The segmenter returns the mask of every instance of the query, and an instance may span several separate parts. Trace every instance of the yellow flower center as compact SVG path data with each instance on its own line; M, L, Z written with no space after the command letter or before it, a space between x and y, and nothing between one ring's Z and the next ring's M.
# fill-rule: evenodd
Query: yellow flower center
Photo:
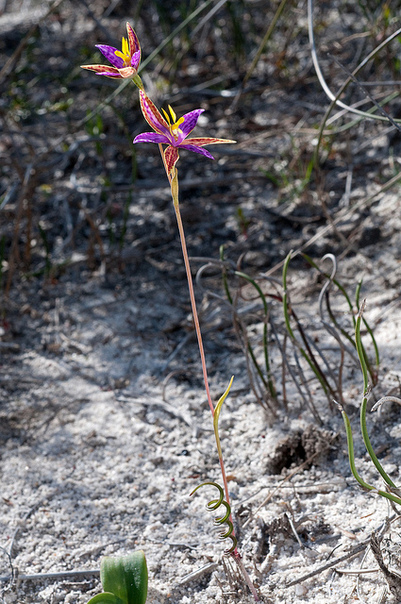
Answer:
M179 127L184 121L185 121L183 117L182 117L177 120L177 117L174 111L170 105L168 105L169 110L170 112L170 116L163 108L162 110L167 121L168 122L170 131L173 136L174 136L176 140L178 136L182 132Z
M131 58L130 50L128 41L124 36L122 39L122 51L115 51L115 55L123 59L125 67L126 66L130 66Z

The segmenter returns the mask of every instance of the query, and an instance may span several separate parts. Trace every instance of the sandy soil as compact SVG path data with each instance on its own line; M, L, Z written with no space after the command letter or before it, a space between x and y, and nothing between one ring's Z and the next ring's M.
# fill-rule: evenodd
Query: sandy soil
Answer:
M33 199L33 222L40 219L51 249L49 271L44 246L33 245L30 272L20 265L2 302L0 396L0 601L5 604L84 604L101 589L97 572L102 555L118 555L140 548L146 552L150 576L149 604L248 604L253 601L232 560L222 557L225 545L217 540L212 515L204 509L210 493L204 488L190 499L189 494L202 480L221 481L210 413L205 398L174 214L156 149L137 148L138 180L131 184L131 151L112 111L105 109L102 138L80 130L77 146L65 115L49 114L46 129L64 139L53 146L50 164L37 164L37 179L6 205L0 226L10 239L19 200ZM216 151L216 163L182 155L182 211L194 273L210 260L213 264L196 284L213 398L217 400L234 374L234 385L221 413L220 430L240 551L263 603L401 602L395 574L400 572L400 520L385 500L358 487L349 470L344 426L340 413L287 340L285 384L282 371L285 331L280 300L269 297L269 336L271 365L278 396L274 415L258 403L248 377L246 359L234 329L232 309L225 299L218 262L220 245L224 245L231 292L239 296L237 314L262 366L263 308L252 287L232 274L237 262L271 295L281 291L281 264L289 250L305 250L326 272L332 269L324 254L337 256L337 277L353 298L357 282L363 277L361 297L367 299L366 319L374 331L380 354L377 384L372 392L371 403L386 394L401 395L401 204L397 184L386 192L380 186L397 172L396 144L379 125L361 126L344 141L341 136L309 189L295 194L296 183L273 183L263 171L286 164L291 175L297 161L314 149L310 134L328 104L315 79L313 87L305 78L312 71L308 51L298 46L299 80L283 79L267 66L269 86L247 97L234 115L224 95L213 97L200 128L239 139L237 147ZM338 343L325 329L319 313L319 296L325 279L296 256L289 265L288 286L293 307L311 343L319 347L328 363L324 370L337 383L342 359ZM374 448L396 484L400 483L401 408L393 402L367 418ZM339 392L353 425L358 469L365 480L380 488L381 482L362 444L357 421L363 380L355 358L346 352ZM65 2L60 19L43 26L41 45L52 48L63 70L72 71L67 52L76 53L74 39L99 33ZM76 120L85 118L84 100L96 108L100 87L71 79L71 91L79 104L71 115ZM138 106L127 96L120 100L130 138L142 129ZM330 303L337 319L352 335L352 318L341 295L333 290ZM125 243L119 250L108 221L115 220L119 230L124 207L129 207ZM24 137L43 141L43 113L24 124ZM368 544L372 534L380 535L383 560L381 571ZM365 329L362 336L370 359L375 358L371 340ZM294 131L301 137L293 165L286 163L294 149ZM15 157L10 133L1 157ZM17 131L17 147L28 164L21 132ZM289 376L299 363L301 370L297 388ZM327 24L338 23L338 6L334 7ZM32 92L40 105L43 90L35 84ZM25 219L21 223L20 251L24 249ZM175 100L188 110L188 99L177 94ZM386 577L393 581L394 593L389 592ZM118 32L118 19L108 19ZM15 25L11 24L7 35L15 35Z
M186 319L173 304L174 292L159 285L150 287L133 277L123 287L111 286L98 276L84 283L47 284L37 292L26 286L23 305L9 312L14 332L3 338L1 440L2 444L1 493L2 576L10 574L11 566L21 574L97 569L101 555L145 549L150 569L150 602L251 602L234 568L231 581L220 559L224 546L216 541L210 515L205 511L206 491L190 500L189 493L201 480L220 480L210 418L200 381L195 343L191 337L175 356L170 378L163 381L171 342L167 342L168 323ZM287 392L291 409L272 422L251 394L244 369L244 355L230 342L232 329L228 325L212 336L212 391L217 399L232 372L236 376L234 388L222 413L221 432L233 506L239 525L240 546L245 562L266 602L335 602L356 590L356 577L327 570L290 588L288 584L365 543L373 531L379 531L391 511L383 498L360 491L350 474L346 457L346 444L340 414L330 411L321 391L312 383L314 402L325 423L319 428L294 391ZM381 354L380 380L373 397L399 389L401 316L398 293L388 284L384 266L393 267L392 275L400 274L396 250L384 241L341 263L345 275L365 274L363 293L368 299L367 317L373 325ZM99 589L94 577L53 580L16 581L2 586L3 602L84 602ZM399 407L390 404L379 416L368 417L372 438L394 480L399 480ZM399 202L396 197L383 197L373 212L383 229L398 230ZM361 393L361 377L357 367L348 360L343 394L349 409L356 411ZM386 582L375 572L359 578L359 591L372 602ZM366 480L380 485L374 470L357 437L358 466ZM298 313L310 317L310 334L323 334L318 318L311 319L317 300L313 295L310 302L297 305ZM341 568L378 567L366 548L350 561L340 564ZM396 567L397 523L384 536L384 550ZM298 449L279 475L271 473L272 458L290 456L291 446ZM292 275L302 292L311 275L298 270ZM304 468L301 462L320 448L322 453ZM38 313L32 301L40 299L44 313ZM206 324L213 319L210 307L204 311ZM309 434L299 450L299 435ZM350 413L357 433L357 414ZM203 568L192 581L187 575ZM181 329L178 344L186 336ZM284 481L296 467L299 471ZM212 560L218 567L206 567Z

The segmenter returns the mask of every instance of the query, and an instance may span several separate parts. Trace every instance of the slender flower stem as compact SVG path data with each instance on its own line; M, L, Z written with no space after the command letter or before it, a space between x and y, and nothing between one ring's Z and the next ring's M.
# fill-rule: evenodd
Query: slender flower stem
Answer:
M228 486L224 463L217 426L221 405L214 406L211 398L207 370L206 361L197 309L190 264L186 244L185 234L179 207L178 190L178 175L175 166L172 175L168 170L165 160L162 144L159 142L159 148L165 170L171 187L171 191L177 222L182 250L189 290L192 312L201 360L205 388L209 405L213 418L214 430L225 495L228 505L230 505ZM260 601L258 595L250 577L243 564L239 553L236 546L234 551L230 554L238 566L242 575L254 598L255 602ZM232 380L223 398L227 396ZM232 514L230 513L229 519L232 523ZM235 537L235 531L233 530L233 534Z
M180 212L178 204L174 204L174 206L183 254L184 262L186 270L191 303L193 317L198 343L201 360L203 374L206 392L209 405L212 415L214 415L214 407L211 398L207 372L206 362L202 338L195 300L194 288L186 245L184 231Z
M208 401L214 422L214 430L224 488L227 503L230 504L229 492L224 463L217 427L219 408L217 414L215 414L215 408L211 398L207 372L206 362L199 320L197 310L192 277L189 259L186 244L185 234L179 207L178 192L178 178L176 168L174 168L174 179L168 171L165 162L162 145L159 143L159 148L168 179L170 183L182 250L186 271L194 323L198 341L205 387ZM236 548L233 555L238 555ZM232 521L231 513L230 520Z
M199 349L201 360L203 376L208 403L213 417L214 415L214 406L211 398L204 350L196 304L191 271L187 249L184 230L179 207L178 198L174 199L175 196L173 195L174 208L176 215L177 222L184 261L190 296L193 319L198 342ZM159 143L159 148L168 179L171 185L173 180L166 167L162 145Z

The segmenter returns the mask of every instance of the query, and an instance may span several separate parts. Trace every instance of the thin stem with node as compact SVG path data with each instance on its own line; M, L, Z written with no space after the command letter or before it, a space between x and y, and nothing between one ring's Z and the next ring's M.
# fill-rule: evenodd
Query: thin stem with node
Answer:
M159 144L159 148L168 179L170 184L179 233L186 273L189 291L193 318L201 360L203 376L208 403L212 414L214 417L214 406L211 398L207 370L206 361L203 344L195 297L192 277L188 254L186 244L185 234L181 217L178 198L178 174L176 168L174 168L174 178L169 172L166 165L163 151L162 144Z

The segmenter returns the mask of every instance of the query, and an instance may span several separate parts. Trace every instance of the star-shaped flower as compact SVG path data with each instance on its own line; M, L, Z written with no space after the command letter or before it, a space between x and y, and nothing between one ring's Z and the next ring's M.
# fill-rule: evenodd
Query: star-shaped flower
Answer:
M144 88L137 73L141 57L141 48L136 34L128 22L126 24L127 34L127 38L122 37L122 51L107 45L95 45L112 65L112 67L104 65L83 65L82 68L93 71L98 74L112 78L123 79L131 78L140 88Z
M141 109L145 119L155 132L147 132L139 135L134 139L134 143L144 142L159 143L168 145L164 152L165 164L170 175L179 157L178 149L185 149L205 156L211 159L215 158L203 147L210 144L229 143L234 143L235 141L227 139L211 138L187 138L195 127L203 109L197 109L190 112L178 119L173 109L169 106L170 115L163 109L164 118L149 97L141 89L140 96Z

